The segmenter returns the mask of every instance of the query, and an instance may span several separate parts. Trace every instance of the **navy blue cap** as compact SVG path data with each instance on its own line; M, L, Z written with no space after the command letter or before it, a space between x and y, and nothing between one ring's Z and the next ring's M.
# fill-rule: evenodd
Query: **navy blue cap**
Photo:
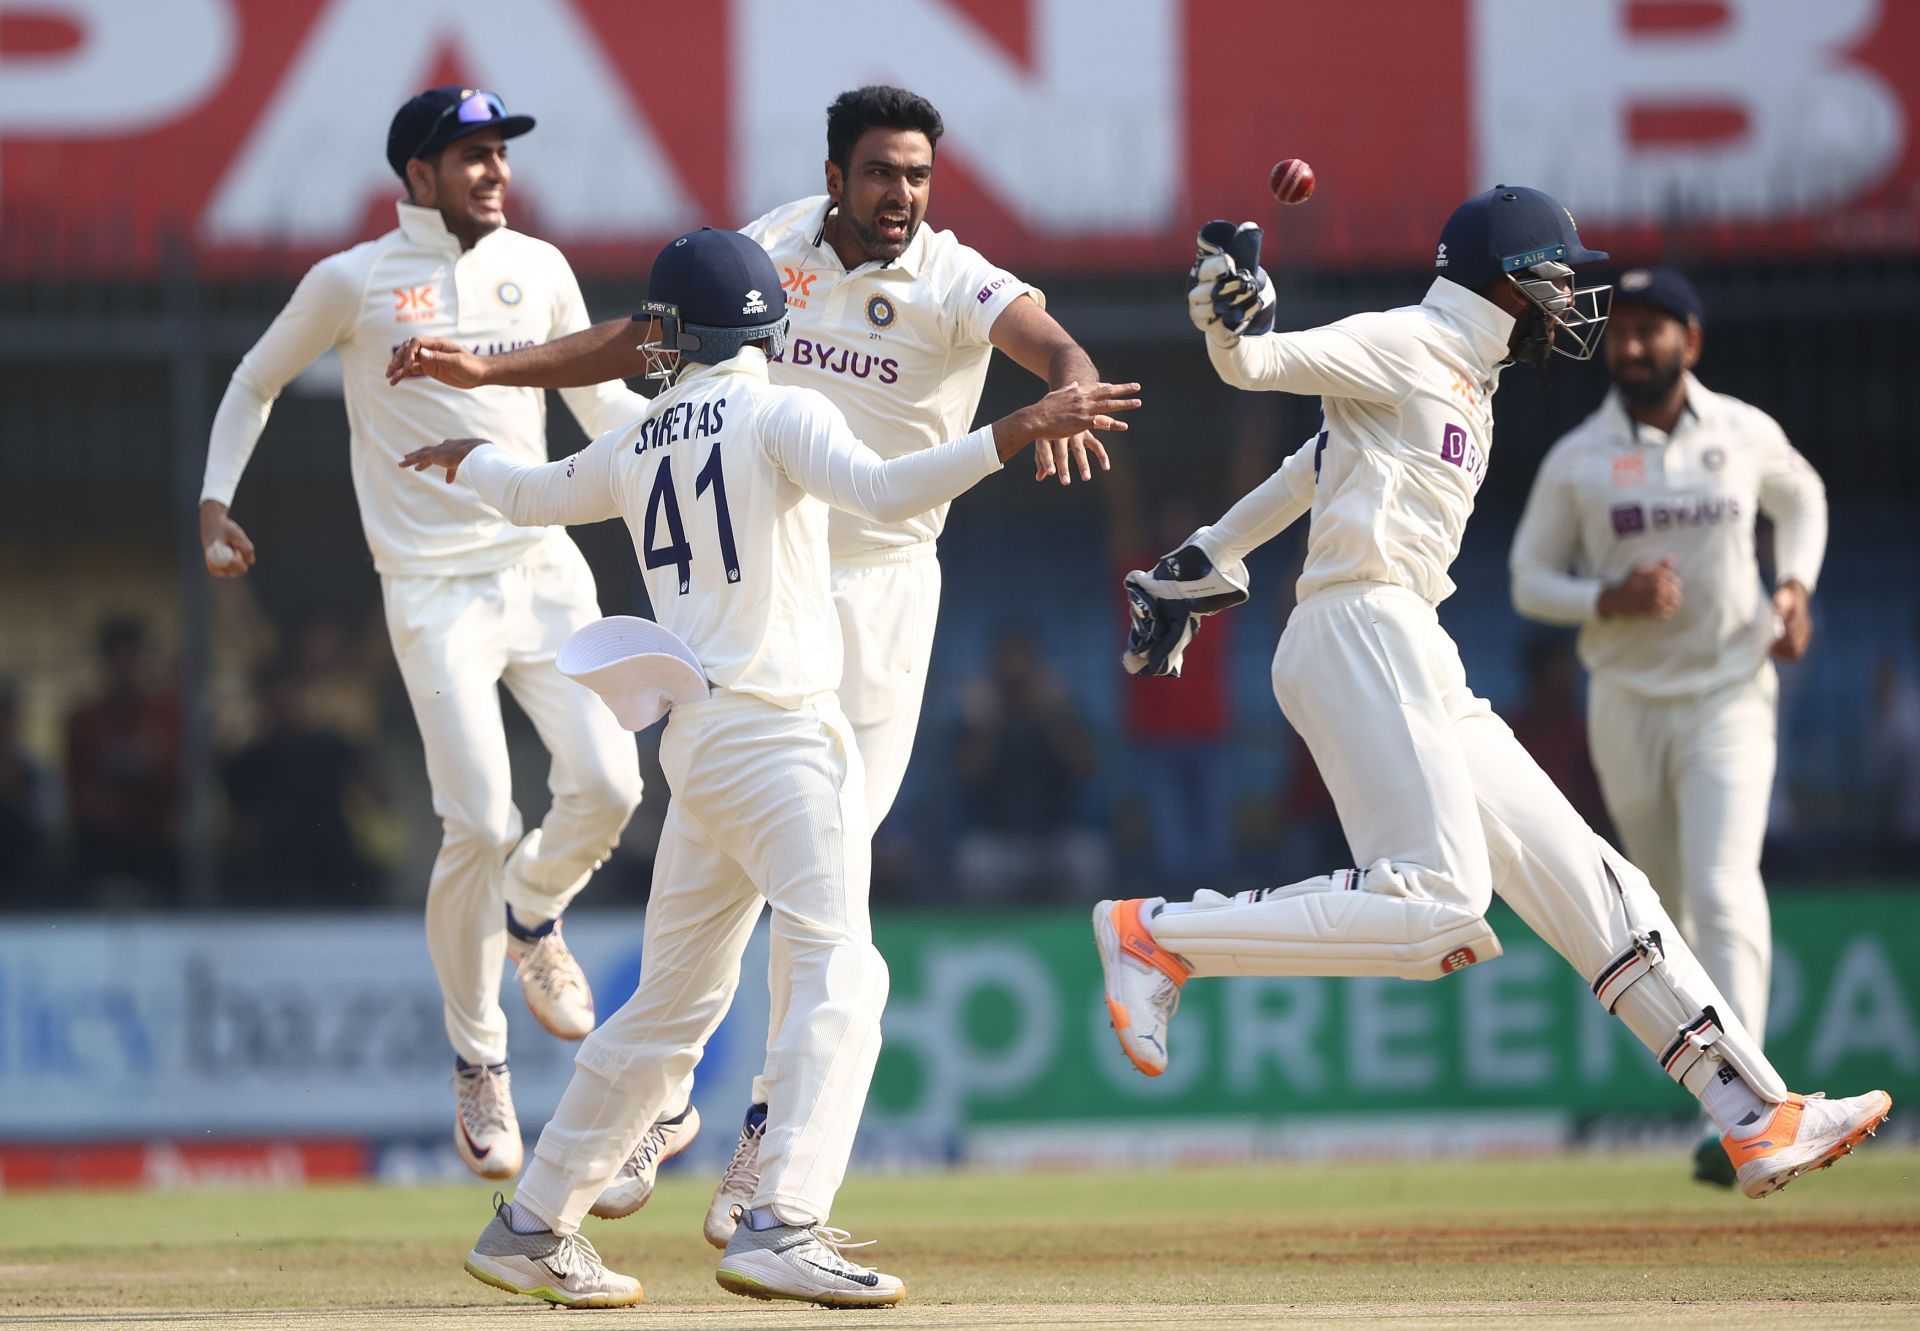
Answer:
M1500 185L1470 198L1456 208L1443 228L1435 256L1435 272L1463 286L1475 289L1504 275L1545 262L1556 261L1573 267L1605 261L1608 253L1587 248L1580 240L1571 213L1548 193L1526 187Z
M1690 320L1704 324L1704 307L1699 295L1688 279L1675 269L1655 266L1630 269L1622 273L1614 284L1614 306L1635 303L1651 305L1684 322Z
M788 309L779 276L767 251L759 243L736 231L704 228L671 241L655 260L649 280L648 301L678 306L678 317L684 324L723 328L761 327L784 319Z
M486 130L498 131L504 139L520 136L535 127L533 116L508 114L500 96L482 89L444 86L425 90L407 101L396 113L390 125L386 156L392 169L404 179L409 159L430 157L458 139Z

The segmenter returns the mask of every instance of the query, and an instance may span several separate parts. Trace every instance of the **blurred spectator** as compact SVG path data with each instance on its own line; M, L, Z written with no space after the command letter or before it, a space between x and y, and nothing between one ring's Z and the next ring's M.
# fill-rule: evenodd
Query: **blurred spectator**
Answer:
M20 742L18 696L12 683L0 683L0 905L18 908L49 907L57 904L44 881L53 815L54 791L46 773L25 754Z
M67 768L75 868L82 897L109 903L145 905L177 901L176 813L180 795L181 738L179 701L175 692L150 685L145 624L132 616L116 616L103 623L96 642L104 679L97 693L70 712L66 724Z
M1911 671L1901 669L1888 655L1878 662L1874 695L1874 720L1868 738L1870 769L1882 802L1878 827L1882 867L1889 872L1911 874L1920 848L1920 682ZM1920 644L1920 616L1915 616L1916 642Z
M290 667L274 667L260 676L258 693L264 721L258 738L226 759L222 774L231 815L227 888L222 897L233 904L345 907L372 904L380 898L381 878L360 852L352 810L378 805L363 749L335 730L315 724L299 678Z
M963 826L956 849L956 870L963 891L970 897L1020 900L1087 899L1102 882L1110 859L1105 838L1087 822L1084 804L1095 761L1094 745L1070 700L1028 636L1008 632L997 642L989 675L968 690L955 759Z
M1594 831L1611 840L1612 830L1589 752L1587 726L1578 693L1579 668L1574 648L1568 634L1548 633L1531 637L1522 649L1526 694L1509 721L1513 734Z

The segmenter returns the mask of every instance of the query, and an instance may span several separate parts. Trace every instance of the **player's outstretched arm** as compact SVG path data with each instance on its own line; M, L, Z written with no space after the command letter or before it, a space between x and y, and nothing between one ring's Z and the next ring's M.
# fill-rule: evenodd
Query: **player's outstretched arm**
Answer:
M1070 437L1085 430L1125 430L1118 414L1139 407L1139 384L1068 385L961 438L891 459L882 459L853 435L842 414L818 392L787 392L770 410L762 436L773 460L801 489L833 506L881 522L900 521L952 500L1036 440Z
M409 452L397 464L423 473L441 467L448 485L463 477L482 498L518 526L579 525L611 519L620 512L612 487L611 457L630 435L627 429L609 431L572 456L539 466L517 462L484 438L452 439Z
M989 336L994 346L1054 389L1101 381L1091 358L1066 330L1033 298L1025 294L1006 307L992 325ZM1069 485L1076 468L1084 480L1092 480L1094 460L1103 471L1111 468L1103 444L1088 430L1067 439L1041 440L1035 446L1036 481L1057 475L1060 485Z
M1269 477L1232 506L1225 515L1193 538L1215 564L1224 565L1240 560L1281 533L1312 508L1320 437L1316 435L1303 443Z
M628 318L605 321L553 341L489 356L476 355L449 338L412 337L395 350L386 371L389 385L398 385L408 378L427 377L463 390L486 385L518 386L559 389L592 385L642 374L646 366L637 346L648 338L651 325Z

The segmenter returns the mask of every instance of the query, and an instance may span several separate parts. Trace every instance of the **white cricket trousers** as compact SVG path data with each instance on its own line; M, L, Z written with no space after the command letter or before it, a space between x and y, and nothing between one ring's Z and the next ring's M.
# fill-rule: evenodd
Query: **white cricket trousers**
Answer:
M1753 677L1700 694L1668 699L1640 696L1594 676L1589 684L1589 744L1606 804L1630 859L1648 874L1685 938L1749 1031L1764 1037L1771 970L1771 923L1760 864L1776 762L1778 676L1769 661Z
M656 858L638 986L630 1000L582 1043L572 1080L542 1135L514 1198L563 1234L576 1230L596 1198L691 1073L737 988L740 960L764 900L772 908L772 949L789 980L782 1020L766 1064L769 1118L759 1152L760 1184L752 1204L772 1207L787 1224L825 1221L843 1179L880 1048L880 1020L888 989L887 967L872 942L868 912L869 836L863 770L850 727L834 696L826 693L791 711L745 694L722 692L671 711L659 753L672 795Z
M457 1055L471 1063L497 1063L507 1058L507 1021L499 1000L506 946L505 906L530 923L559 915L615 845L641 794L636 742L592 691L558 673L553 658L571 633L600 616L591 571L571 540L558 533L498 573L453 577L384 577L382 586L390 637L422 737L435 812L442 821L443 839L431 873L426 908L427 940L442 993L447 1033ZM522 817L512 801L509 762L498 689L503 682L533 723L552 758L548 782L553 802L541 826L522 841Z
M1322 774L1369 890L1401 899L1413 919L1432 901L1483 912L1494 890L1590 983L1630 947L1635 929L1657 929L1665 946L1666 982L1630 985L1612 1009L1656 1055L1672 1046L1678 1024L1712 1004L1741 1049L1756 1049L1673 927L1641 874L1596 836L1483 699L1470 692L1458 652L1430 604L1399 586L1350 582L1319 592L1295 608L1272 665L1276 697ZM1262 951L1277 941L1267 922L1293 920L1288 901L1247 903L1206 893L1190 910L1163 912L1150 925L1158 943L1194 963L1194 974L1261 973ZM1779 1080L1754 1054L1748 1079L1769 1088ZM1701 1058L1685 1083L1697 1095L1713 1065ZM1317 946L1327 940L1308 931L1281 944ZM1222 939L1223 925L1251 941ZM1212 955L1188 950L1197 935ZM1297 965L1274 973L1303 974Z
M870 828L877 830L892 807L908 770L924 700L942 584L936 544L930 542L836 559L832 567L833 598L842 633L844 666L841 685L835 693L848 719L865 768ZM769 961L769 1046L776 1038L784 1017L782 996L789 988L777 953ZM753 1103L768 1103L765 1076L753 1081Z

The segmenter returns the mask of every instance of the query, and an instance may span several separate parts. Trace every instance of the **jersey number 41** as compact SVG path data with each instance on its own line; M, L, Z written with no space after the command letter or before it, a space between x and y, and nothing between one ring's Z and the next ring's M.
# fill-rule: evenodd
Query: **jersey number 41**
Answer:
M672 452L663 453L646 509L643 537L644 564L648 570L672 565L676 568L680 595L689 593L692 556L674 489L672 474ZM712 491L720 552L729 584L740 582L741 575L724 481L720 445L717 441L706 463L696 477L696 498ZM667 544L658 543L659 525L664 518Z

